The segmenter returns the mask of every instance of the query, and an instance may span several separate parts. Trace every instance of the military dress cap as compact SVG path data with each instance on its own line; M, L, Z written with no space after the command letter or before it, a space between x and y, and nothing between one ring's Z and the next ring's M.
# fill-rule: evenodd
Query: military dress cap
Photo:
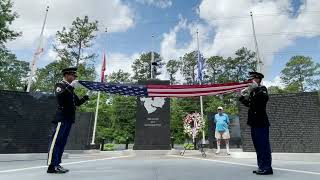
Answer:
M249 72L250 78L254 78L263 79L264 77L265 76L261 73L257 72Z
M71 68L66 68L62 70L62 73L63 75L68 74L72 74L70 73L75 74L76 74L77 70L77 68L75 67L69 67Z

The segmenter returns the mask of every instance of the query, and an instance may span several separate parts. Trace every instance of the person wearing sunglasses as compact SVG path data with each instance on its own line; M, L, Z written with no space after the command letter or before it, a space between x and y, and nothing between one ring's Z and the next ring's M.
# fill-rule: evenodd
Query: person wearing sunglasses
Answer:
M230 123L228 115L223 111L223 107L218 107L217 109L218 113L214 115L214 121L216 125L215 133L215 137L217 141L217 149L216 154L219 154L220 152L220 146L222 138L224 140L226 145L227 155L230 155L229 147L229 143L230 135L228 127L229 127L229 123Z
M76 72L78 68L67 68L62 70L63 80L55 85L55 93L57 101L57 107L55 119L53 121L53 133L50 139L48 151L48 166L47 173L51 173L60 174L70 171L60 166L61 160L64 150L72 125L75 121L75 117L76 107L81 105L90 99L87 95L86 95L80 99L75 93L74 90L79 85L78 80L76 80L77 76Z
M258 72L250 72L250 81L252 81L251 85L242 91L241 92L241 96L239 100L242 104L249 108L248 111L248 118L247 123L251 128L251 135L254 147L256 151L257 157L258 169L252 172L258 175L268 175L273 174L273 170L271 165L272 161L271 149L269 139L269 128L270 124L266 110L266 106L269 99L267 88L260 83L264 77L264 75Z

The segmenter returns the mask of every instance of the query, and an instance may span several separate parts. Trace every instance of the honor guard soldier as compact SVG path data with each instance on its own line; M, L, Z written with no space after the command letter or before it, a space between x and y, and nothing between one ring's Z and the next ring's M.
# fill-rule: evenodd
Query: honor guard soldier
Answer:
M75 122L75 117L76 107L81 105L86 102L89 98L87 95L79 99L77 95L75 94L74 89L79 85L78 80L76 80L77 76L76 72L78 68L67 68L62 70L63 80L55 85L55 93L57 101L57 106L56 115L54 121L53 120L54 130L52 136L50 140L48 152L48 166L47 173L59 173L57 174L65 173L69 171L60 166L61 160L68 137L70 131L73 123Z
M270 125L266 111L266 106L269 99L268 93L266 87L261 85L261 82L264 77L264 75L258 72L250 72L250 79L252 83L249 87L241 91L241 96L238 100L247 107L249 107L248 114L248 119L247 123L251 128L251 133L253 144L257 154L258 170L252 172L258 175L266 175L273 174L272 165L271 167L272 162L271 149L269 139L269 127ZM247 93L249 95L244 95Z

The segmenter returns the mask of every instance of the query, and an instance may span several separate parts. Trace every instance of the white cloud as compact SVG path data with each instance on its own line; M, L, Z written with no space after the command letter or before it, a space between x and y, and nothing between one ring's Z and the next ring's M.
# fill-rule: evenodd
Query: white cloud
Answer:
M138 53L134 53L130 55L128 55L120 53L113 53L109 54L106 54L106 70L105 74L110 74L114 72L116 72L121 69L122 70L131 74L133 73L131 66L133 64L134 60L139 58L140 56L140 54ZM101 70L102 64L102 60L100 60L96 66L96 68L95 69L99 76L100 77Z
M48 58L47 57L47 61L49 61L49 63L55 60L57 60L58 55L57 52L53 51L55 50L51 48L51 50L50 48L47 54Z
M164 57L165 60L173 59L177 59L178 58L183 54L184 54L186 50L184 49L179 49L176 47L177 43L177 33L179 33L179 31L184 30L187 28L187 22L185 19L181 19L179 23L168 33L164 33L163 38L164 39L161 43L160 52L161 50L161 56ZM167 48L172 48L172 50L170 49Z
M12 27L17 30L23 32L23 35L16 40L8 43L9 48L13 49L26 48L34 48L36 45L36 41L39 36L44 17L46 5L50 5L47 22L44 35L45 39L56 34L56 30L61 30L63 26L70 26L73 20L77 17L83 17L88 14L90 20L99 20L100 31L104 31L105 27L108 27L108 32L121 32L126 30L134 25L134 14L132 10L120 0L110 0L106 1L96 0L67 0L30 0L26 1L20 0L13 0L14 4L14 10L21 16L13 23Z
M206 47L208 42L207 38L209 35L210 30L209 27L201 24L193 23L188 23L186 19L180 17L180 21L179 22L175 27L171 29L169 33L164 33L163 36L163 40L161 43L160 49L162 57L164 57L166 61L167 60L173 59L177 59L182 56L187 52L191 52L192 51L197 50L197 29L199 33L199 35L198 33L199 39L200 48L203 52L203 49L208 48ZM190 42L186 42L182 48L177 48L177 35L182 31L188 31L192 39ZM205 55L206 55L207 51L204 51ZM168 49L168 48L172 48L173 49Z
M298 15L294 17L290 13L292 10L290 0L243 0L239 1L229 0L218 1L208 0L203 0L199 6L199 16L207 23L187 23L183 19L173 28L169 32L164 34L161 44L161 55L168 59L180 57L185 53L196 49L196 39L195 32L198 27L199 33L200 50L207 56L215 55L228 56L233 56L236 50L244 46L254 51L254 43L252 33L252 29L251 20L249 14L251 10L254 14L254 19L258 43L261 57L264 63L263 72L268 74L267 68L272 64L273 58L273 54L294 43L294 40L299 37L314 37L320 35L316 22L320 17L320 13L314 13L320 9L320 3L316 0L306 0L305 4L299 8ZM177 48L177 35L181 30L185 30L188 26L188 31L192 39L188 44L183 47ZM210 35L214 31L214 36Z
M281 80L280 76L276 76L273 80L266 80L262 81L262 84L267 87L273 86L277 86L281 88L284 88L285 86L281 81Z
M152 5L157 7L164 8L171 7L172 5L172 1L170 0L135 0L138 2L143 4Z

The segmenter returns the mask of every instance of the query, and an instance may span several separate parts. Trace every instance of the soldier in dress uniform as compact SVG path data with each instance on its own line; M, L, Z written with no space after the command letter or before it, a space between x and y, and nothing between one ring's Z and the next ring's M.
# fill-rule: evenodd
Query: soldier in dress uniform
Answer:
M238 100L247 107L249 107L248 114L248 119L247 123L251 128L251 134L254 147L257 155L258 169L252 172L258 175L266 175L273 174L272 165L271 167L272 162L271 149L269 139L269 127L270 125L266 111L266 106L269 99L268 93L266 87L261 85L261 82L264 77L264 75L258 72L250 72L250 80L252 80L252 84L247 88L241 91L241 96ZM246 96L245 93L249 93L249 96Z
M52 136L50 140L48 152L48 166L47 173L65 173L70 171L60 166L61 160L71 127L75 120L76 107L81 105L86 102L90 98L86 95L80 99L75 93L74 90L79 84L77 79L76 81L77 76L76 72L78 68L67 68L62 70L63 80L55 85L55 93L57 101L57 106L56 115L53 124L54 130Z

